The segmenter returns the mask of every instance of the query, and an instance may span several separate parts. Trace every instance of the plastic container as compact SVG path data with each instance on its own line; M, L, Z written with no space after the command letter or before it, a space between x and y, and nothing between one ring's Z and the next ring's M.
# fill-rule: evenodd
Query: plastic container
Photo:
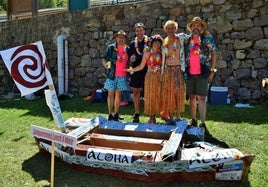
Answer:
M210 90L210 104L215 105L223 105L227 104L228 88L229 87L222 87L212 86Z
M96 89L96 99L99 101L103 101L103 93L102 89L98 89L97 91Z

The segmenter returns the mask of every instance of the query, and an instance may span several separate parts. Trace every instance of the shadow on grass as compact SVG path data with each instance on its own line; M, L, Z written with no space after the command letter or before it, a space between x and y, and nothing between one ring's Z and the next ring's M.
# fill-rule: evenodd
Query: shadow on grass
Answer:
M213 137L213 135L209 132L207 128L205 128L205 141L208 142L209 142L215 145L225 148L230 148L228 144L226 142L218 140L217 138Z
M103 175L92 173L80 171L73 168L68 164L56 159L55 162L54 186L58 186L73 187L73 186L80 187L86 187L97 186L108 187L119 186L125 187L129 186L138 187L167 187L165 186L174 187L198 187L202 186L211 187L250 187L247 177L241 182L226 182L222 181L208 182L203 182L199 183L193 182L184 183L160 181L156 182L145 182L126 179L118 177L107 176L104 172ZM24 161L22 165L22 170L30 174L35 181L39 186L42 181L46 181L46 184L42 187L46 187L50 186L50 154L39 152L28 159Z

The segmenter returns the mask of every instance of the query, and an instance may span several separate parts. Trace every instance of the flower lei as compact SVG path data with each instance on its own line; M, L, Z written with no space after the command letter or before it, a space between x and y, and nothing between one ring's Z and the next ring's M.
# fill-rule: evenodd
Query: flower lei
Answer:
M161 53L162 52L158 52L154 54L153 50L151 48L150 53L149 59L150 63L150 67L155 68L154 72L155 70L155 72L157 71L159 66L160 66L160 62L162 61L161 56L162 58Z
M120 56L118 53L118 51L117 44L115 50L117 54L117 59L119 62L123 62L127 60L127 46L128 45L124 44L124 50L122 55Z
M142 54L139 50L138 44L138 40L136 36L134 42L135 46L134 44L137 53L138 55L142 55ZM144 35L144 45L143 52L146 48L149 40L147 35Z
M164 40L163 45L163 49L166 57L169 58L171 58L169 57L175 58L176 51L178 42L179 42L179 39L177 35L175 35L174 39L172 52L170 56L168 48L169 44L169 39L167 36Z
M158 51L155 55L152 49L150 51L150 57L149 58L151 67L152 66L159 65L159 63L161 60L161 53L159 52Z
M190 44L190 49L192 50L193 54L197 55L198 54L200 53L200 49L201 41L200 37L198 37L197 41L194 41L193 37L192 39L191 37Z

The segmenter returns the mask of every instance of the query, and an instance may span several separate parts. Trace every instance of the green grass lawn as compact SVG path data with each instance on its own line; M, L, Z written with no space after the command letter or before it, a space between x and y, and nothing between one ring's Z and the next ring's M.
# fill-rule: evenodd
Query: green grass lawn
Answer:
M230 147L236 148L246 153L254 153L256 157L251 166L249 174L244 181L238 183L234 182L217 182L191 183L174 183L167 182L147 183L91 173L82 172L74 169L64 163L55 160L55 187L74 187L107 186L111 187L128 186L152 186L185 186L213 186L217 187L230 186L243 186L261 187L268 186L268 153L268 107L264 105L258 105L253 108L237 108L232 105L220 106L212 106L208 105L207 126L209 132L214 138L215 142L224 144ZM50 156L39 153L37 146L35 144L34 139L30 134L30 125L34 124L40 126L57 129L53 121L52 116L46 104L45 99L42 98L35 101L30 101L22 99L0 100L0 114L1 118L0 123L0 187L15 187L50 186ZM92 103L83 101L83 98L74 98L76 99L61 100L60 103L65 120L71 117L79 117L90 118L100 114L106 117L107 108L106 103ZM131 121L131 117L133 113L133 104L125 107L120 107L120 113L125 119L125 121ZM190 119L188 103L186 103L186 110L182 117L188 120ZM142 115L141 121L146 122L149 117ZM161 122L160 118L156 119Z

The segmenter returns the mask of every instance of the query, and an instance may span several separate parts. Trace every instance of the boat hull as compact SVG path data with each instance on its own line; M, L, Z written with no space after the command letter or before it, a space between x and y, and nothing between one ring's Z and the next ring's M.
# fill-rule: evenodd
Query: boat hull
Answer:
M191 142L191 147L184 146L190 141L185 134L187 126L186 120L179 122L172 126L166 125L136 124L132 123L111 122L101 117L90 120L83 120L82 125L66 134L53 131L35 126L31 127L31 132L34 137L39 148L42 152L51 153L64 162L77 169L89 172L114 176L117 177L150 182L157 181L203 182L210 181L242 181L246 176L253 161L255 156L252 154L245 154L234 148L221 148L207 142ZM193 131L197 132L196 137L200 131L200 128Z
M176 171L176 168L179 168L178 165L187 165L187 162L182 163L178 163L174 162L174 164L167 162L165 167L169 167L172 169L169 171L157 171L158 165L156 168L150 169L153 171L148 170L143 172L134 172L138 168L135 166L130 166L128 169L123 167L115 167L108 165L104 164L90 163L85 163L87 159L86 154L87 150L79 150L76 152L83 155L68 155L71 157L76 157L72 159L68 158L55 150L57 160L64 162L73 168L82 171L94 173L128 179L141 181L148 182L165 181L190 182L198 182L221 181L235 181L239 182L243 181L248 173L250 166L256 156L252 154L245 154L243 158L239 158L237 161L243 163L243 167L239 169L240 172L236 171L235 177L231 178L232 177L223 178L225 177L217 177L219 174L216 164L206 168L194 170L189 170L186 166L179 169L183 171ZM40 151L49 155L51 150L39 145L44 143L50 143L41 139L36 138L36 142L39 147ZM225 171L225 175L230 175L235 176L232 169L229 171ZM72 160L76 160L73 163ZM144 162L143 165L147 165ZM157 165L159 163L153 163Z

